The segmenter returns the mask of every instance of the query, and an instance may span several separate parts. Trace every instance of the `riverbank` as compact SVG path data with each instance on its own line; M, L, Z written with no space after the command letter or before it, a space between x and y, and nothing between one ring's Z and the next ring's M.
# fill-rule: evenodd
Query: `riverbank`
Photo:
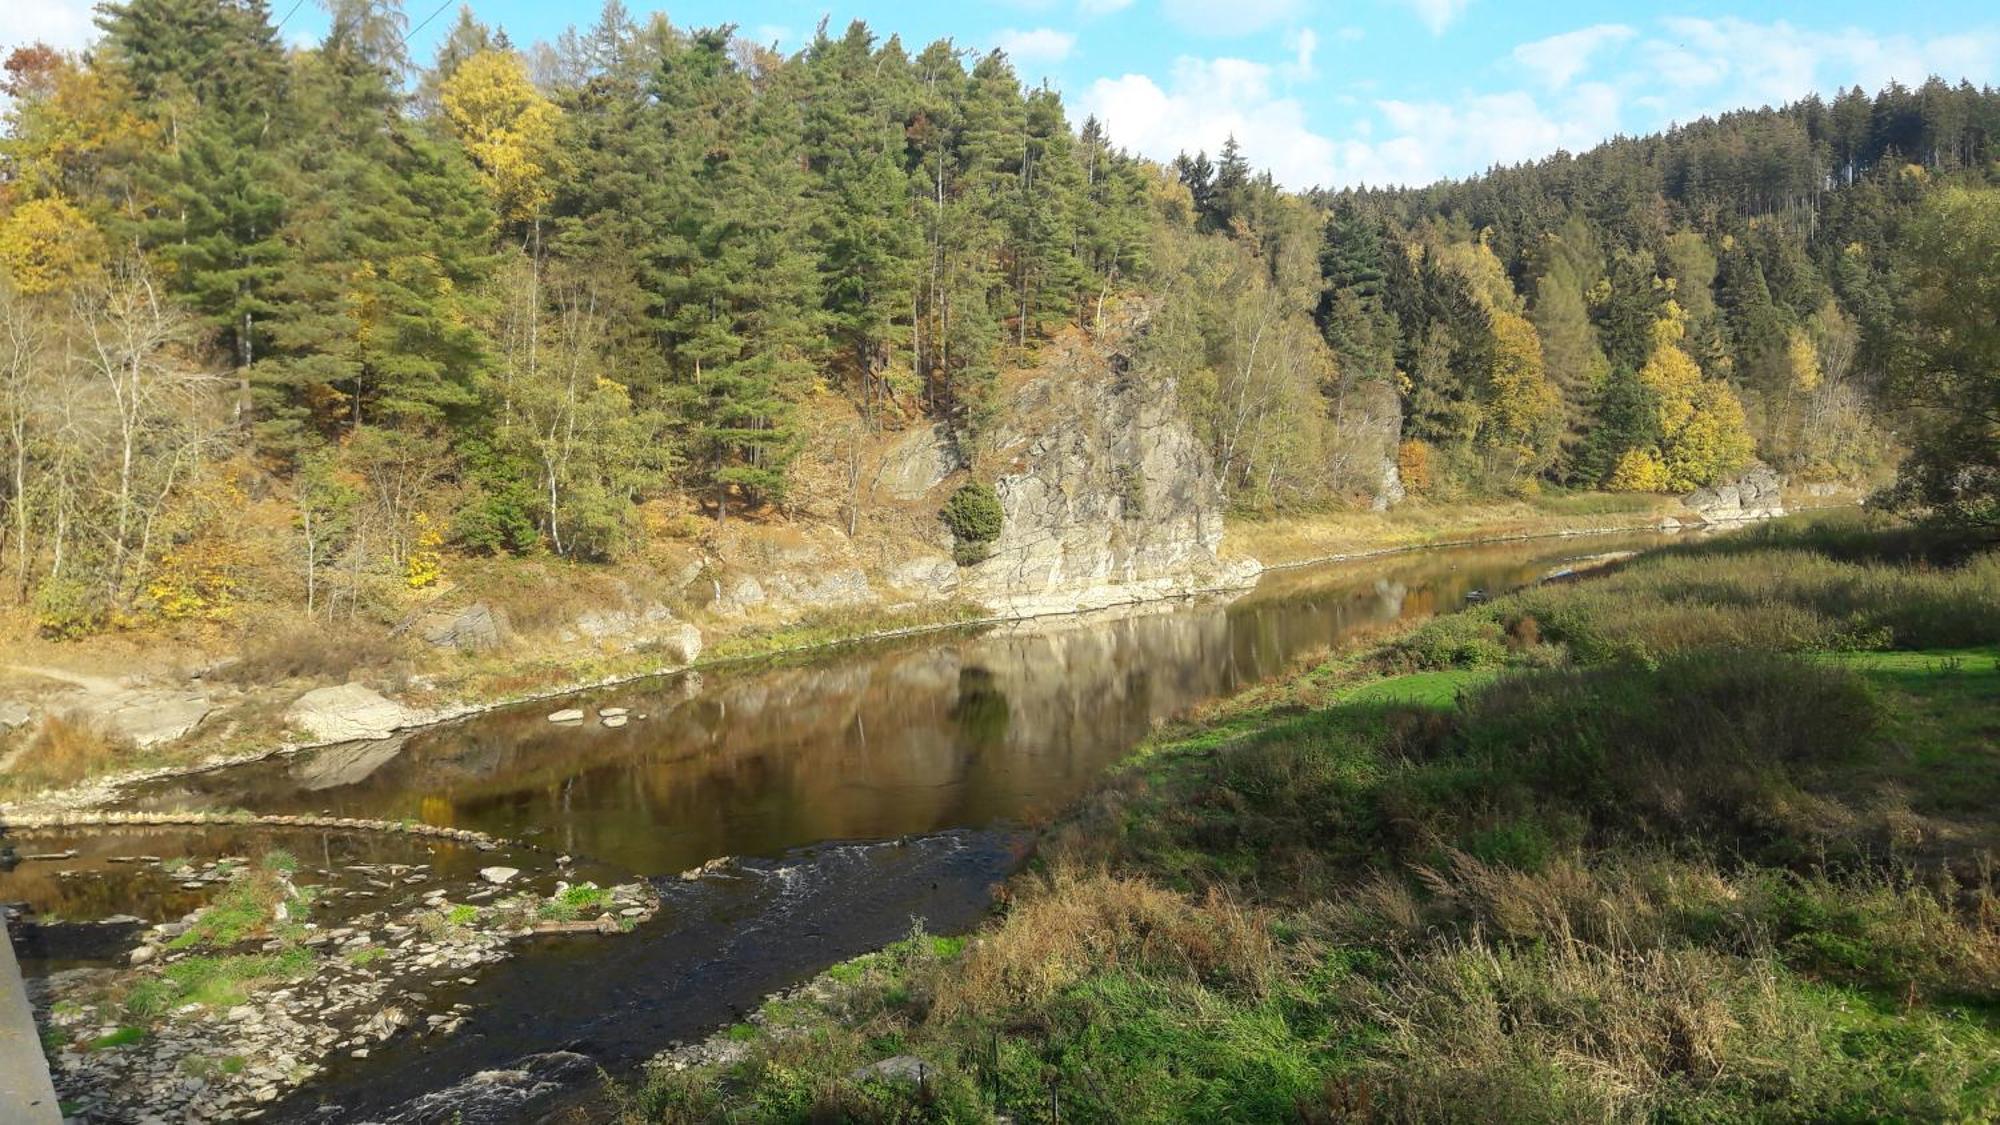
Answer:
M280 658L246 647L238 657L148 650L139 636L119 636L94 647L32 646L14 668L81 691L41 705L41 721L0 732L0 818L99 808L132 786L330 745L289 730L287 707L309 688L344 682L367 684L407 711L397 730L416 731L504 708L663 675L935 632L1227 593L1256 577L1244 558L1263 550L1273 569L1437 546L1648 528L1689 513L1671 498L1584 494L1527 501L1409 508L1275 521L1232 521L1223 542L1235 579L1225 585L1141 583L1113 600L1097 590L1087 606L1055 607L1025 603L1020 612L1000 614L961 600L831 607L796 616L695 614L693 624L673 619L674 643L615 652L573 639L508 643L473 651L442 650L409 636L363 641L343 635L264 638L256 645L330 649L326 656ZM142 749L111 732L89 712L93 697L118 707L133 699L194 719L183 734ZM588 620L591 613L644 618L631 610L588 601L593 583L562 580L560 621ZM472 579L525 624L540 586ZM629 597L629 584L611 583L601 592L606 599Z
M918 937L835 970L704 1045L664 1055L649 1082L617 1099L627 1120L846 1119L1047 1120L1053 1104L1074 1119L1507 1119L1683 1117L1984 1119L2000 1108L2000 948L1991 862L2000 834L1993 733L2000 723L2000 557L1863 520L1825 528L1770 527L1650 554L1593 578L1506 596L1233 699L1168 732L1045 836L1034 868L1007 886L1005 915L960 942Z

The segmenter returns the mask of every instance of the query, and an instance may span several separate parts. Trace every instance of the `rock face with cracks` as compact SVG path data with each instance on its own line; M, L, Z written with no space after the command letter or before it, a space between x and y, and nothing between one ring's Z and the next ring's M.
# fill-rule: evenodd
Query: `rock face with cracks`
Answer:
M962 593L1007 614L1027 614L1097 608L1146 599L1248 585L1259 572L1254 561L1226 562L1217 555L1223 533L1223 491L1209 455L1182 415L1174 382L1127 372L1108 378L1077 381L1049 371L1018 386L991 440L991 458L1002 466L992 483L1004 512L1003 526L984 560L964 571Z

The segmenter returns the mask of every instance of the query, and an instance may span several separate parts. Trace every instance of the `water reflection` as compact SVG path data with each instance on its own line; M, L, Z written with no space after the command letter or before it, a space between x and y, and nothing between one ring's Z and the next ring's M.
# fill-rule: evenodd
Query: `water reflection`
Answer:
M788 665L720 669L592 693L574 705L629 708L635 720L622 728L549 724L553 702L515 709L389 743L349 747L168 782L140 800L150 807L235 806L270 812L318 811L477 828L648 873L679 871L716 855L772 855L814 841L872 839L1029 820L1063 806L1161 720L1276 674L1306 652L1338 645L1363 630L1460 606L1471 590L1500 590L1531 582L1564 559L1606 550L1650 546L1658 537L1627 535L1431 552L1272 575L1242 598L1007 627L972 636L934 636L860 648Z

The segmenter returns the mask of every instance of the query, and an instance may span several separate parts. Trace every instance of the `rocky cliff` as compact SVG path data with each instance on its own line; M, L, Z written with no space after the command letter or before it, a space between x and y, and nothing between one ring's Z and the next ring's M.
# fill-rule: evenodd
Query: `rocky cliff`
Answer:
M988 558L964 572L963 594L1005 613L1028 614L1093 608L1202 590L1247 585L1259 572L1255 562L1226 563L1217 556L1223 533L1223 495L1209 456L1182 416L1171 380L1140 376L1114 354L1101 365L1098 378L1065 378L1067 364L1040 373L1014 387L985 454L1006 519Z

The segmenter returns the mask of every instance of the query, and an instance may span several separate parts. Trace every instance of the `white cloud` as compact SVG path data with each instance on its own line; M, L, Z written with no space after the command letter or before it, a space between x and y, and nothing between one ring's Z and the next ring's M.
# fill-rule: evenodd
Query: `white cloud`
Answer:
M1991 27L1922 39L1906 35L1881 35L1853 28L1825 31L1799 28L1781 20L1766 25L1731 17L1719 19L1668 18L1661 21L1662 34L1647 39L1641 46L1649 65L1640 80L1664 86L1664 105L1678 121L1728 109L1784 103L1815 92L1830 96L1836 88L1858 84L1872 92L1894 79L1915 86L1934 73L1954 82L1964 78L1983 83L2000 75L2000 31Z
M1472 0L1405 0L1408 6L1413 9L1419 18L1434 35L1440 35L1466 11Z
M1526 90L1464 96L1454 102L1420 102L1384 101L1376 104L1391 130L1401 135L1380 146L1372 172L1361 177L1368 182L1421 183L1448 176L1466 176L1499 164L1511 164L1543 157L1559 149L1576 151L1593 145L1618 131L1622 105L1621 93L1607 83L1584 83L1563 95L1559 102L1546 105Z
M996 46L1016 62L1031 63L1057 63L1067 58L1075 48L1076 36L1072 33L1043 27L1030 30L1004 29L996 35Z
M1163 0L1162 8L1168 19L1186 31L1207 36L1242 36L1262 31L1294 19L1305 9L1304 0Z
M1148 76L1132 74L1095 81L1080 99L1085 110L1103 119L1116 143L1164 161L1183 151L1216 153L1230 136L1235 137L1255 166L1268 166L1281 184L1298 189L1332 181L1336 165L1334 142L1310 129L1302 103L1277 91L1273 66L1238 58L1179 58L1165 89Z
M1315 56L1318 46L1318 36L1310 27L1286 32L1283 41L1285 47L1293 52L1293 61L1288 68L1288 75L1296 80L1310 80L1315 74Z
M1550 89L1559 89L1566 86L1579 74L1588 69L1597 53L1632 39L1637 34L1631 27L1618 24L1601 24L1519 45L1512 50L1512 57L1536 76Z
M1087 16L1099 16L1113 14L1124 10L1132 4L1134 0L1079 0L1078 8L1081 13Z
M1233 135L1254 166L1265 167L1286 187L1419 184L1543 156L1559 148L1582 149L1618 131L1622 96L1610 84L1579 83L1548 105L1527 91L1467 95L1455 100L1380 100L1359 106L1343 136L1315 130L1300 100L1284 90L1280 80L1295 63L1276 66L1238 58L1178 59L1164 88L1148 76L1134 74L1096 81L1081 97L1082 108L1103 120L1115 141L1161 161L1197 148L1213 154Z
M8 0L0 5L0 47L9 49L38 41L63 49L80 49L98 35L92 21L94 0Z

